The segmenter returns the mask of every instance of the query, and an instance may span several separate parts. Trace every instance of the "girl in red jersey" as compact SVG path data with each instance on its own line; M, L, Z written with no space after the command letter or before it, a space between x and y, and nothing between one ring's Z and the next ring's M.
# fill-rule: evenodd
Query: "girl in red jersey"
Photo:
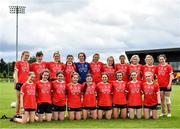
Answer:
M167 117L171 117L171 101L170 97L171 91L172 81L174 77L173 74L173 70L172 66L167 63L166 61L166 57L163 53L161 56L160 54L158 58L159 60L159 65L157 67L157 74L158 82L160 87L161 103L162 108L162 112L161 116L165 116L166 115L165 110L165 103L167 104L167 108L168 112Z
M51 91L52 87L50 82L49 81L50 74L49 70L46 70L42 72L40 77L40 81L39 82L38 81L36 85L37 91L37 102L38 104L37 111L40 123L41 121L42 123L44 114L45 112L46 119L47 121L51 121L52 115L52 111L51 107L52 109L51 102L52 104L51 95Z
M64 120L64 117L66 109L66 84L64 80L64 76L62 71L61 71L57 73L56 76L57 80L53 81L52 84L52 88L53 92L52 97L52 102L53 106L52 104L53 118L55 120Z
M123 81L123 73L121 71L117 71L119 72L116 72L116 76L117 80L115 82L114 80L112 84L113 88L113 113L114 119L116 119L120 116L118 115L121 114L121 118L125 119L127 115L127 107L126 92L127 92L126 90L127 86L125 81Z
M88 111L89 112L92 114L92 118L95 119L97 118L96 102L96 85L93 81L92 75L91 74L87 74L86 77L86 83L84 85L84 90L83 88L84 93L83 98L83 119L87 119L88 115Z
M73 55L68 55L66 59L67 61L64 68L64 72L65 80L67 84L71 82L71 74L76 71L76 67L74 63L73 62L73 57L74 59Z
M93 82L97 83L96 84L100 82L101 82L101 73L103 70L103 63L101 62L99 62L100 55L97 53L96 52L93 56L93 59L91 63L90 64L90 73L92 74L93 78Z
M33 71L35 73L36 77L35 82L39 81L40 79L40 74L47 68L46 64L47 66L46 62L43 61L43 55L42 51L40 51L36 53L36 62L32 63L30 66L30 71Z
M143 83L144 102L144 115L145 119L149 119L150 115L150 110L152 110L152 118L154 119L158 119L158 113L157 108L158 110L158 105L160 105L160 97L159 86L158 84L153 82L153 73L151 72L147 72L145 73L146 81L147 82Z
M50 80L52 81L56 80L56 73L60 71L64 71L64 65L65 64L61 63L60 59L60 55L59 51L56 51L56 53L55 51L53 55L54 61L48 63L47 66L50 71Z
M138 119L141 119L142 115L142 86L141 81L138 81L137 78L137 74L136 72L132 72L131 75L132 81L128 82L127 86L128 96L128 103L129 113L129 117L130 119L134 119L135 116L135 114Z
M16 95L16 114L17 116L20 112L20 93L21 87L23 84L24 83L27 81L28 75L30 70L29 69L29 62L28 64L29 55L30 55L28 51L23 51L21 57L21 61L17 61L15 64L14 75L13 74L15 83Z
M107 63L108 64L104 65L103 70L103 72L107 74L108 76L108 82L111 83L114 81L115 81L115 64L113 56L111 56L107 58Z
M97 91L98 101L97 99L98 103L97 105L98 107L98 119L102 119L103 115L104 112L105 114L105 118L107 119L111 119L112 111L112 95L111 97L112 90L112 86L109 82L108 84L108 75L105 73L103 73L102 76L102 82L98 83L97 86Z
M125 62L126 58L125 55L120 55L119 57L120 63L115 65L116 72L117 71L121 71L123 74L123 81L128 82L128 66L130 65Z
M22 85L20 95L20 102L22 114L22 119L18 118L15 117L13 120L20 123L34 122L35 118L35 111L37 106L36 101L36 87L34 83L33 82L35 78L35 76L34 72L30 72L28 78L26 82Z
M145 59L145 63L147 64L143 65L142 70L143 78L143 82L146 82L146 78L145 75L146 77L145 73L147 72L151 72L153 74L153 78L154 80L156 73L157 75L157 68L154 64L153 66L154 61L153 57L150 55L146 55Z
M142 66L140 63L139 65L140 59L138 55L133 55L130 60L131 64L129 65L128 70L129 76L134 70L137 74L137 80L142 81ZM132 78L128 79L131 80L132 80Z
M78 82L79 78L79 74L75 72L73 74L72 72L71 78L72 82L68 84L67 85L67 94L68 98L67 96L68 100L67 103L68 107L68 111L69 119L72 120L80 120L81 118L81 110L82 104L81 99L81 95L83 88L82 84L79 84Z

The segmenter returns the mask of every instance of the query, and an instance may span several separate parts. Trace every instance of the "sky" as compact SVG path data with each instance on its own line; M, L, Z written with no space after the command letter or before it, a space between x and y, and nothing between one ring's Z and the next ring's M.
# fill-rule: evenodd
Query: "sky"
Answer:
M9 6L18 4L26 6L26 14L19 14L19 58L22 51L26 50L30 51L32 57L38 51L42 50L44 53L45 60L51 61L53 52L58 50L61 53L62 61L65 62L65 57L69 54L73 54L77 62L77 54L80 52L85 52L87 56L87 61L91 61L93 53L100 53L102 62L105 62L108 56L113 56L117 62L120 54L124 54L125 51L136 50L156 49L161 48L175 48L180 47L180 0L17 0L0 0L0 58L4 58L5 61L11 61L15 60L15 35L16 29L15 25L16 19L15 15L9 13Z

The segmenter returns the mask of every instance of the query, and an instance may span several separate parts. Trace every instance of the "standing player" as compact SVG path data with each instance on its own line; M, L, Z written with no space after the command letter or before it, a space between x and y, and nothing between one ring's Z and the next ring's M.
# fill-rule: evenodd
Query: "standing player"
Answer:
M144 98L144 115L145 119L149 119L150 115L150 110L152 110L152 118L154 119L158 119L158 113L157 109L159 104L160 106L160 100L161 102L160 97L159 86L156 82L156 85L153 81L153 73L149 72L147 72L145 73L146 81L147 82L143 83L143 87L142 90L143 88Z
M15 118L12 120L20 123L34 122L35 118L35 112L37 107L36 100L36 95L35 97L36 91L36 87L34 83L33 84L35 77L35 76L34 72L30 72L27 81L23 84L21 88L20 99L21 110L23 114L22 115L22 119L18 118Z
M103 73L102 76L102 82L98 83L97 86L97 93L98 99L97 101L98 105L97 103L98 109L98 119L102 119L103 115L104 112L105 114L105 118L107 119L111 119L112 111L112 95L111 97L112 90L112 86L109 82L108 84L108 75L105 73Z
M76 67L74 63L73 62L73 56L72 55L68 55L66 59L67 61L65 65L64 70L65 81L67 84L71 82L71 74L76 71Z
M121 71L123 74L123 81L128 82L128 69L129 63L128 65L125 61L125 58L126 60L125 55L120 55L120 58L119 56L120 63L115 65L116 72L117 71Z
M172 66L167 63L166 62L166 57L163 53L161 56L160 54L158 58L159 60L159 65L157 67L157 72L158 82L160 87L161 101L162 108L162 112L161 116L165 116L166 115L165 112L165 103L167 104L167 108L168 112L167 117L171 117L171 101L170 97L171 89L172 81L174 77L173 74L173 70Z
M52 81L56 80L56 73L60 71L63 71L64 69L64 65L65 64L61 63L60 59L60 55L59 51L56 51L56 53L55 51L53 55L54 61L48 63L47 66L50 71L50 80Z
M20 93L21 87L23 84L24 83L27 81L28 75L30 70L28 61L29 57L29 52L27 51L23 51L21 57L21 61L17 61L15 65L14 73L13 77L14 76L15 85L16 93L16 115L19 115L20 111Z
M136 72L137 76L137 80L142 81L142 66L143 65L139 64L140 59L138 55L133 55L130 60L131 64L129 65L128 72L129 76L134 70ZM131 80L131 79L132 78L128 79Z
M117 80L115 82L114 80L112 84L113 88L113 113L114 119L116 119L120 116L118 115L121 114L121 118L125 119L127 115L127 107L126 92L127 86L125 81L123 81L123 73L121 71L117 71L119 72L116 72L116 76Z
M51 95L51 91L52 87L50 82L49 81L50 74L49 70L46 70L42 72L40 77L40 81L39 82L38 81L36 85L37 91L37 100L38 106L37 108L38 118L41 123L43 120L44 113L45 113L46 119L47 121L51 121L52 117L52 112L51 108L52 108L51 102L52 104Z
M91 74L87 74L86 79L86 83L84 85L84 90L83 88L84 93L83 98L83 119L87 119L88 115L88 112L91 113L93 119L96 119L97 117L96 102L96 85L93 81L92 75Z
M81 118L81 110L82 104L81 99L81 95L83 88L82 84L79 84L78 82L79 78L79 74L75 72L71 75L71 78L72 82L68 84L67 85L67 96L68 100L67 103L68 109L69 119L72 120L80 120Z
M85 82L86 80L86 73L87 75L90 69L89 63L85 62L86 58L86 57L85 53L81 52L78 54L78 56L79 62L76 63L75 66L76 64L76 69L78 73L80 76L79 84L80 83L81 84Z
M108 82L111 83L114 81L115 81L115 64L113 56L111 56L107 58L107 64L105 64L103 68L103 72L107 74L108 76Z
M137 80L137 74L136 72L132 72L131 75L132 81L128 82L127 86L128 96L128 103L129 113L129 117L130 119L134 119L134 118L136 114L137 119L141 119L142 115L142 86L141 82Z
M46 62L42 61L43 59L43 55L42 51L40 51L36 53L36 62L32 63L30 66L30 71L33 71L35 73L36 77L35 82L39 81L40 79L40 75L47 67L46 66Z
M146 78L145 75L146 77L145 73L147 72L151 72L153 76L153 80L155 77L156 74L157 76L157 68L154 64L153 66L154 61L153 57L150 55L146 55L145 59L145 63L147 64L143 65L142 70L143 78L143 82L146 82Z
M93 59L91 63L90 64L90 73L91 73L93 77L93 81L97 84L97 83L101 82L101 73L103 69L103 63L98 61L100 60L99 59L100 57L98 53L96 53L93 55Z

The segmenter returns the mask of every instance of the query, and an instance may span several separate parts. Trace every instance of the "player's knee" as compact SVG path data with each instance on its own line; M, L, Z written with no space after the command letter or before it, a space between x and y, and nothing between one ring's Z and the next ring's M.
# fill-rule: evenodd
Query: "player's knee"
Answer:
M165 96L165 100L166 104L171 104L171 98L169 96Z

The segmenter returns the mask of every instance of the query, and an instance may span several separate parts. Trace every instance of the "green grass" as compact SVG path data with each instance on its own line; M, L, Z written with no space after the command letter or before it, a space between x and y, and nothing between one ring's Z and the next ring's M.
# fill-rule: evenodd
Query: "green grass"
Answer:
M120 119L116 120L90 120L92 119L87 120L73 121L66 120L62 122L58 121L47 122L39 123L39 122L27 124L22 124L11 122L9 122L9 119L0 119L0 128L180 128L180 123L179 125L180 119L180 86L175 86L173 87L172 100L172 118L167 118L165 117L158 120L151 120L153 119L147 120L142 119L140 120L136 120L138 119L132 120L127 119L125 120ZM13 88L13 84L11 83L0 83L0 117L5 114L10 117L14 115L15 111L15 109L10 107L10 103L15 100L15 91Z

